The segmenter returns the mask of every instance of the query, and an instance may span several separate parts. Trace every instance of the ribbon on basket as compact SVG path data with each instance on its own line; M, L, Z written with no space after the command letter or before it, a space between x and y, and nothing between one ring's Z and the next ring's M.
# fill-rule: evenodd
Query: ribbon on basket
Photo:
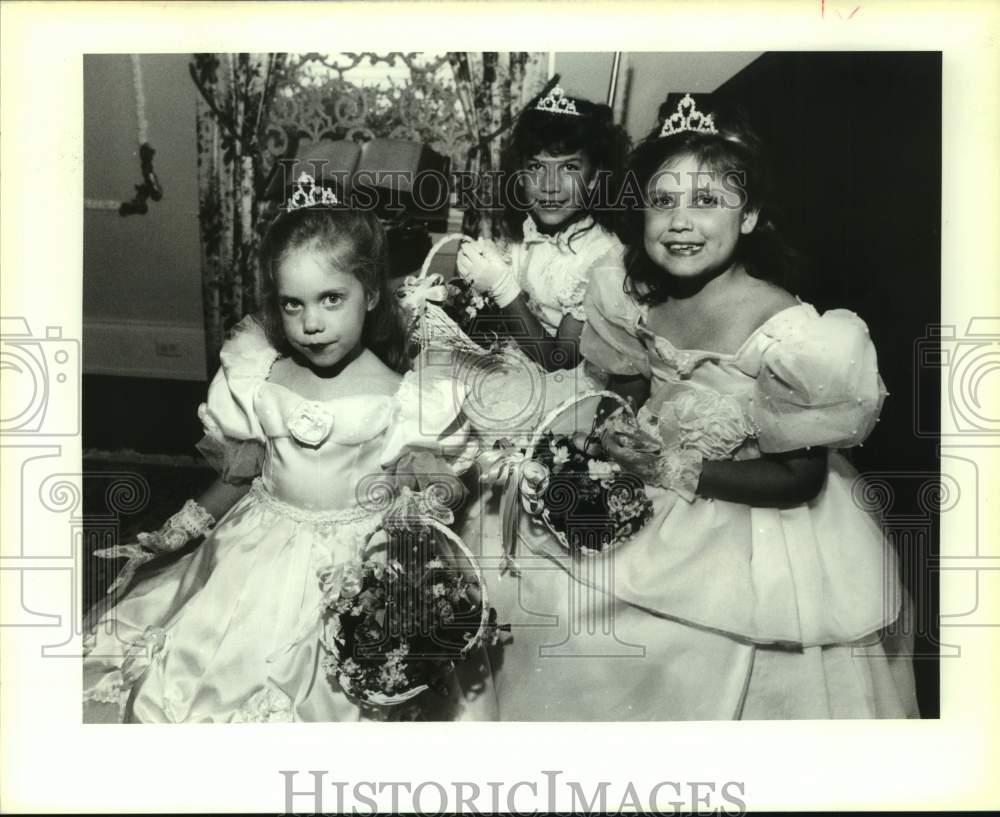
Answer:
M503 486L500 508L503 552L501 568L501 576L509 571L514 577L520 574L514 558L515 545L518 533L519 507L534 515L540 514L544 508L542 498L549 475L548 469L523 451L508 445L480 454L481 480L483 484Z
M403 307L413 314L420 315L429 303L441 303L447 299L447 288L442 275L435 274L425 277L407 276L400 290L400 300Z

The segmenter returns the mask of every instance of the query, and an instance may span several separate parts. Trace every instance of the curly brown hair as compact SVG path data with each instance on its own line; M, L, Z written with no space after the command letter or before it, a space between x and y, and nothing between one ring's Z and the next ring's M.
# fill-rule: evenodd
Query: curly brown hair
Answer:
M531 158L544 151L554 156L581 152L586 155L604 186L600 191L598 200L590 212L595 222L610 232L615 232L618 225L618 213L613 204L617 199L622 184L624 167L630 144L627 132L613 121L613 112L609 106L567 96L576 104L578 116L550 112L529 108L520 114L502 158L503 177L517 180L515 190L510 190L504 185L503 211L502 226L505 235L515 241L521 241L526 212L513 203L524 198L519 175Z

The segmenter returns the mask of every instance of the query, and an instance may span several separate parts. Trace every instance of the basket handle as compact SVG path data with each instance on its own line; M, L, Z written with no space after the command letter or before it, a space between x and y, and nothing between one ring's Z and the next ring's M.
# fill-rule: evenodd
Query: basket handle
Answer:
M463 654L478 644L486 630L489 622L489 599L487 585L477 558L469 549L462 539L444 524L431 517L421 520L426 526L439 532L455 546L472 567L477 582L479 586L481 611L479 628L476 635L463 650ZM363 560L370 558L373 544L378 533L378 531L365 545L360 555ZM388 538L387 533L385 540L380 540L377 545L388 544Z
M426 278L428 274L432 260L440 249L447 244L456 240L469 239L469 237L463 233L450 233L437 240L428 253L417 277L420 279Z
M458 549L471 565L479 586L481 614L479 627L475 637L469 640L468 644L462 649L463 654L479 645L489 623L489 601L487 585L483 576L481 568L477 559L461 538L449 528L433 518L427 520L428 526L442 533Z
M570 398L557 406L548 414L537 428L534 441L528 454L529 459L534 459L537 446L546 430L561 414L582 401L596 397L609 398L617 402L620 407L631 413L632 409L629 403L619 395L613 392L605 390L591 390Z

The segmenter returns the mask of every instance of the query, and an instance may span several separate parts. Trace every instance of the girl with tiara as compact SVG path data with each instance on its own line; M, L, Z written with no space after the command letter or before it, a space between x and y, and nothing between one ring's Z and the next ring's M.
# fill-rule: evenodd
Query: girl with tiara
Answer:
M137 565L203 534L201 547L135 582L85 636L83 700L85 721L171 722L336 721L391 716L391 710L368 710L346 696L334 678L321 641L325 580L367 544L382 521L382 504L369 501L366 486L386 471L418 488L431 478L448 483L449 465L443 458L463 453L469 435L461 413L462 384L406 372L404 328L396 299L387 290L386 236L375 214L339 207L333 194L303 177L287 208L270 227L261 249L267 296L262 316L244 318L222 349L221 365L199 413L226 481L256 472L252 450L264 450L259 475L249 489L220 482L200 502L190 501L158 533L140 535L140 546L122 545L106 555L131 557L123 578L127 581ZM479 695L425 693L413 701L427 718L493 718L494 704L488 684Z
M626 133L613 123L611 108L568 96L556 85L548 95L519 116L503 159L505 197L499 240L464 241L458 256L458 271L478 292L489 296L500 310L507 337L518 344L519 356L510 355L476 384L477 402L469 417L489 443L502 436L520 442L526 441L546 412L574 394L598 384L601 374L579 365L578 342L585 319L583 299L589 280L608 264L620 264L620 243L613 233L611 198L616 194L628 145Z
M557 85L550 95L519 117L504 164L519 182L503 213L503 240L468 242L460 250L457 269L480 291L489 295L517 330L510 335L538 366L504 366L475 372L481 383L470 385L470 422L488 441L506 436L518 447L530 447L541 421L561 405L601 387L605 373L581 359L578 346L587 319L583 295L601 279L622 281L623 247L612 231L627 139L605 106L567 97ZM669 665L673 654L662 651L662 620L580 584L529 537L503 525L505 490L472 506L461 532L470 546L478 541L493 603L509 632L491 663L501 720L656 720L670 717L675 710L663 690L670 677L682 668ZM485 452L478 461L485 484L511 485L510 448Z
M884 630L898 618L905 596L898 579L896 557L877 525L856 503L858 476L841 452L863 442L873 429L886 394L867 327L858 315L840 308L822 313L793 297L783 285L790 258L771 221L768 181L759 140L738 120L702 111L689 95L666 100L661 125L638 146L631 159L631 173L647 197L643 208L629 214L625 271L592 279L586 301L587 323L580 342L583 356L613 374L608 387L642 406L634 421L619 412L606 423L601 439L606 452L646 480L655 514L634 538L604 557L602 590L661 619L657 637L678 664L655 693L670 701L674 718L892 718L916 716L910 651L898 651ZM579 566L551 545L548 551L579 576Z

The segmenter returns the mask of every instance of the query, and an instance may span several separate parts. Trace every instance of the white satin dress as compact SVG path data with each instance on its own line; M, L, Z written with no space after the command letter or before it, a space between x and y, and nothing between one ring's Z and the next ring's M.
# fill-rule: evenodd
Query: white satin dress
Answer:
M690 501L671 491L649 487L655 515L634 538L605 557L571 560L547 536L534 536L533 545L587 584L614 596L613 609L625 604L660 625L648 631L650 654L664 656L664 674L656 695L669 704L669 718L763 719L917 717L911 650L887 629L906 611L908 600L898 578L897 555L864 505L864 483L840 451L859 444L873 431L886 394L866 324L851 311L833 310L821 314L804 302L783 310L761 325L734 354L678 349L645 327L646 310L625 292L623 273L609 273L594 279L586 300L588 320L581 343L583 355L610 373L650 377L651 395L638 418L653 434L669 428L707 460L741 460L816 446L829 448L826 482L814 500L788 508L758 507L695 496Z
M649 377L652 395L638 418L656 434L662 419L708 460L744 459L816 445L830 447L826 483L815 500L786 509L755 507L647 487L654 514L634 538L605 555L569 557L542 525L523 514L515 543L504 542L494 502L463 527L465 541L481 543L484 564L491 565L491 596L512 631L492 666L501 720L564 721L890 718L917 717L911 655L905 639L887 629L905 613L907 600L897 575L897 557L864 507L864 483L838 450L860 443L873 431L885 393L866 326L854 313L837 309L822 315L805 303L786 309L758 328L735 354L677 349L645 328L645 310L624 292L624 266L610 262L593 273L585 302L587 320L581 343L582 355L607 372ZM501 554L512 545L519 575L501 574Z
M464 448L469 434L461 413L461 389L444 380L420 382L413 372L405 376L396 394L354 396L316 403L265 379L278 353L268 344L258 323L248 317L222 349L222 365L200 414L207 434L229 443L256 439L266 448L262 472L251 489L220 521L197 550L139 582L85 635L83 671L84 722L166 723L381 720L394 717L392 709L358 706L325 673L326 656L320 642L321 590L317 572L355 556L380 521L378 493L385 467L409 449L455 454ZM424 719L492 719L496 713L486 665L481 664L482 679L446 698L429 691L416 699Z

